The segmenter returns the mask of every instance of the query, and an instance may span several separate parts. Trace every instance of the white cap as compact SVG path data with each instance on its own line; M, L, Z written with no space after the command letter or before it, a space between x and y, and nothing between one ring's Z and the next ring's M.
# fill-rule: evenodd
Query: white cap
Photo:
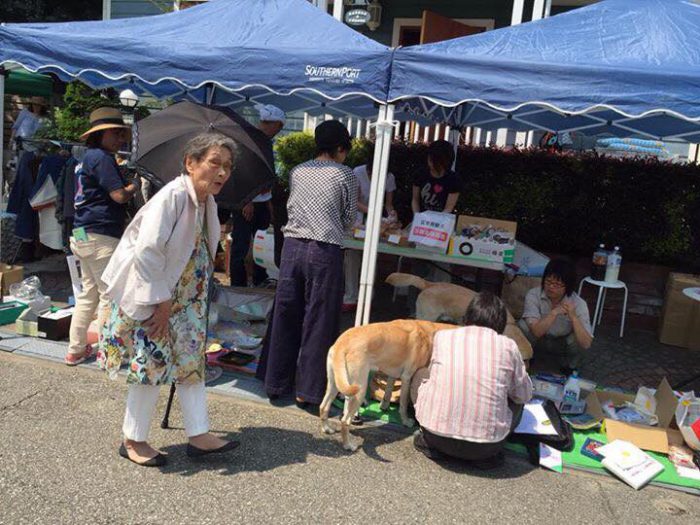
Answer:
M276 106L272 105L257 104L255 108L259 113L261 121L275 121L280 122L284 125L286 121L286 117L284 112Z

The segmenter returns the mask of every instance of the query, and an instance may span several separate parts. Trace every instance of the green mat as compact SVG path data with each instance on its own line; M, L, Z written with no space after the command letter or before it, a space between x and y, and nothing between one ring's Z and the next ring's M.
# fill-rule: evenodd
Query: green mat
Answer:
M563 467L577 468L596 473L603 473L613 476L603 467L601 463L584 455L580 451L587 438L595 439L607 444L607 439L605 435L595 431L574 431L575 446L571 452L562 452ZM679 476L676 472L675 468L665 455L652 452L647 452L664 466L664 471L654 478L652 483L685 488L700 491L700 481L693 480ZM391 404L387 412L380 411L380 402L373 400L360 409L360 415L365 418L400 425L401 421L397 404ZM525 455L525 446L510 443L505 446L510 450ZM344 404L337 399L333 405L342 409Z

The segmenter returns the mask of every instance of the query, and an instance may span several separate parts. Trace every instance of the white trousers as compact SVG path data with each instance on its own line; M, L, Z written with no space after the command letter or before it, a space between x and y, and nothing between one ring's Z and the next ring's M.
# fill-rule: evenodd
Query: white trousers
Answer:
M140 442L147 441L151 424L158 399L161 386L131 384L128 391L126 409L123 426L123 433L126 439ZM207 433L209 429L209 423L206 399L206 393L204 381L193 384L177 384L176 391L183 417L186 435L191 437Z

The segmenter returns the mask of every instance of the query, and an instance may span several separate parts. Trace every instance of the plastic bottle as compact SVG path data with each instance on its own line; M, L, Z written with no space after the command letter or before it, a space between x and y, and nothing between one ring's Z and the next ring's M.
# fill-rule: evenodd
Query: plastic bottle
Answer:
M591 275L592 279L600 281L604 280L607 266L608 258L608 253L605 249L605 244L600 244L598 249L594 252L592 260L592 268Z
M614 283L618 281L620 268L622 259L619 246L615 246L613 251L608 257L605 275L605 282L610 283Z
M580 396L580 388L578 372L574 370L572 374L567 381L564 387L564 400L574 401L578 401Z

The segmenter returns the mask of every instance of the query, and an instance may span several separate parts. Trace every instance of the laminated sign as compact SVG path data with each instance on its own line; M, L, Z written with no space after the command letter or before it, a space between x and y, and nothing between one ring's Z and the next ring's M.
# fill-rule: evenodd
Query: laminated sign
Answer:
M417 247L430 249L438 252L445 253L449 245L450 239L454 230L456 218L453 214L429 211L415 214L408 241L416 243Z

